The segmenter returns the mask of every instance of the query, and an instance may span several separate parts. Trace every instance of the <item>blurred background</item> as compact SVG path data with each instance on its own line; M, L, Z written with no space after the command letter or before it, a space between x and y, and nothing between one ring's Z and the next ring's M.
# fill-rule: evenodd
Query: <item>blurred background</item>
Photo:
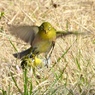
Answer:
M21 68L19 59L15 59L12 54L16 52L15 48L14 47L19 51L26 49L30 46L29 45L21 40L16 38L9 33L8 30L7 24L20 25L36 25L40 26L41 24L42 23L46 21L51 23L55 29L59 30L76 32L81 33L85 33L85 35L70 35L61 37L56 40L56 44L53 52L51 57L51 61L52 61L49 67L44 67L36 70L39 73L40 79L31 75L31 72L28 72L28 78L33 80L32 81L32 89L33 95L95 95L95 1L93 0L3 0L1 1L0 2L0 89L1 93L3 92L1 91L7 92L7 94L1 94L2 95L21 95L16 86L11 76L10 72L11 72L16 81L16 82L23 93L23 84L24 86L23 77L23 71ZM9 91L10 94L8 94L8 91Z

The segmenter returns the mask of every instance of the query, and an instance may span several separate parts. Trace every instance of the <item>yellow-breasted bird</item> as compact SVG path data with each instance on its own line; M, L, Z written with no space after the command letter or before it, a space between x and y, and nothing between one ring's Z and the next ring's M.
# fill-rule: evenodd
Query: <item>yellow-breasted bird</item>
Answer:
M56 36L56 29L48 22L44 22L40 25L42 26L19 26L21 27L17 26L12 26L10 25L9 29L10 33L20 38L25 41L25 42L30 43L31 47L28 49L24 51L17 53L13 54L14 56L14 57L18 58L22 58L27 55L31 56L32 54L36 56L37 55L41 53L46 53L46 57L49 52L49 56L50 56L52 52L51 49L53 49L55 44Z
M56 29L48 22L44 22L39 26L34 26L24 25L16 26L12 25L8 25L9 27L9 29L10 33L21 39L26 42L30 44L31 46L30 48L24 51L18 53L12 54L15 56L13 57L20 58L21 58L27 55L31 56L31 54L37 55L41 53L46 53L46 56L49 52L49 56L51 55L52 51L51 49L55 48L54 47L56 38L60 37L61 36L66 36L70 34L74 34L75 35L79 34L83 34L85 33L70 32L66 31L68 32L60 31L56 31Z

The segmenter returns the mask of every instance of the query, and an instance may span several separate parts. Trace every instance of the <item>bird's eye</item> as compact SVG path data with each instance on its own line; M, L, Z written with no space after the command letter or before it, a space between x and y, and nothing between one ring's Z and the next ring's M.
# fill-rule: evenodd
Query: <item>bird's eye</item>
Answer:
M48 30L51 30L51 26L50 27L49 25Z
M41 26L41 30L45 29L43 28L45 27Z

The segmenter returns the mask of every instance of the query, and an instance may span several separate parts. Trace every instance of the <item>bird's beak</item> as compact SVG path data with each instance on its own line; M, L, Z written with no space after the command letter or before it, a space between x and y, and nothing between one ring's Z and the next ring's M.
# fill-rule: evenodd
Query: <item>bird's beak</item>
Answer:
M47 31L47 30L44 30L46 35Z

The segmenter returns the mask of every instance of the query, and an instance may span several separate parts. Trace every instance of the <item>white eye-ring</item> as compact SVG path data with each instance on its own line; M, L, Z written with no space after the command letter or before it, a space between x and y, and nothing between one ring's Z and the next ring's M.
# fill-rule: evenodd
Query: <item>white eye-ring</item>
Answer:
M50 27L49 25L48 30L51 30L51 26Z

